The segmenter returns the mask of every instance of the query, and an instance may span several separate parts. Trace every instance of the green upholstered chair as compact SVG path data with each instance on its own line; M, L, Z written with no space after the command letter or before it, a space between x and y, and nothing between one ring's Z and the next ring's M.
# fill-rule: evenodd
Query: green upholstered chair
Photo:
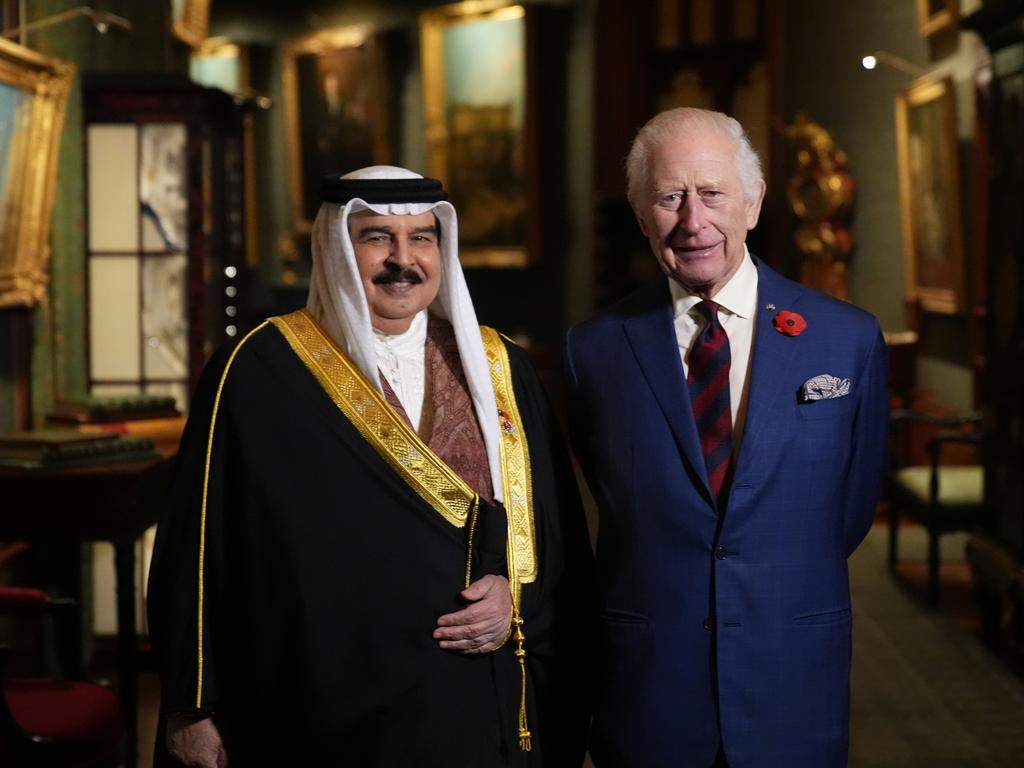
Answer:
M955 443L975 445L979 453L983 434L975 427L980 421L980 415L973 414L963 417L938 417L905 410L893 411L891 420L894 442L894 465L887 483L890 519L890 568L894 569L898 560L898 535L901 516L905 515L924 525L928 534L928 600L933 605L937 605L939 594L940 536L948 532L972 529L983 517L985 508L984 469L981 464L957 465L943 463L943 448ZM940 430L927 441L928 465L906 465L899 460L908 455L909 427L915 422L933 425Z

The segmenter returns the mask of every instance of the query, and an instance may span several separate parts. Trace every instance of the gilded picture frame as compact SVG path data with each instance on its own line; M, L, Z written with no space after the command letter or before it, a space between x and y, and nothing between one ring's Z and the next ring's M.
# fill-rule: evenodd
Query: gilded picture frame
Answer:
M920 34L926 38L947 29L954 28L959 20L959 0L917 0L917 14Z
M530 6L494 0L447 5L421 13L420 22L428 175L442 180L459 215L460 259L466 267L524 267L530 264L537 249L536 174L532 171L536 152L531 60Z
M208 37L210 6L211 0L172 0L172 31L174 36L192 48L199 48Z
M896 128L899 180L901 232L907 298L918 302L923 310L951 315L963 309L965 296L963 243L962 239L954 83L950 77L938 80L924 79L915 82L896 98Z
M50 250L49 239L57 173L59 147L69 93L75 77L75 67L70 63L45 56L0 38L0 307L33 306L46 299Z
M369 26L357 25L324 30L286 43L283 49L282 74L293 227L296 233L309 234L319 203L319 186L324 174L347 172L361 167L392 162L388 108L390 96L382 42Z

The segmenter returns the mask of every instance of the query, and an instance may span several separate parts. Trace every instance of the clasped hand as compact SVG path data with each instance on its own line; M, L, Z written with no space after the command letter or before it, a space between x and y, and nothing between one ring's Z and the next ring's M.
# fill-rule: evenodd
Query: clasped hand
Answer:
M433 634L442 649L469 655L486 653L500 648L507 636L510 625L512 604L509 583L503 576L485 575L459 594L469 604L464 609L440 616ZM168 722L166 743L171 754L184 765L202 768L227 768L228 760L221 736L211 717L197 720L173 717Z
M439 641L440 648L468 655L490 652L500 647L506 639L510 627L512 606L509 582L504 576L487 575L474 582L459 595L469 604L465 609L440 616L432 636Z

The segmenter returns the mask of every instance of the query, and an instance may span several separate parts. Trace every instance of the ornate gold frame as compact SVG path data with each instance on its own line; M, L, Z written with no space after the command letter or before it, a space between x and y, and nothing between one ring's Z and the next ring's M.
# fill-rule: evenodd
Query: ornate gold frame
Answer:
M445 111L444 52L444 29L454 24L480 20L525 17L529 10L523 4L508 0L469 0L428 10L420 14L422 79L423 83L425 128L427 144L427 170L429 175L445 181L448 174L449 138L448 123ZM460 261L467 267L519 268L529 266L534 223L530 218L537 218L527 190L526 220L526 234L523 244L515 247L493 246L460 247ZM526 64L524 100L526 107L522 154L524 165L522 171L528 191L532 149L529 145L532 118L530 63L528 58ZM525 56L529 57L530 45L528 28Z
M917 0L917 11L920 35L927 37L931 36L941 31L956 25L959 19L959 0L944 0L944 7L936 12L932 12L930 0Z
M11 186L0 203L6 212L7 231L0 231L0 306L32 306L45 299L50 251L49 239L57 171L59 147L68 98L75 76L74 64L45 56L0 38L0 82L31 95L28 129L14 132L0 152L9 154Z
M288 42L283 48L282 80L285 109L285 130L288 147L290 196L294 232L307 235L312 229L312 221L304 216L304 194L298 74L296 62L299 56L318 53L333 49L358 47L365 44L371 44L372 69L370 76L375 80L375 87L380 96L376 101L377 108L373 118L376 126L374 153L382 164L388 162L390 155L388 111L388 87L381 52L374 38L372 29L365 25L351 25L324 30ZM324 168L321 173L356 170Z
M939 80L924 78L916 81L896 98L896 130L899 178L901 231L905 274L905 294L909 300L918 302L923 310L952 315L963 308L965 295L956 122L956 109L954 85L950 76ZM936 104L941 113L938 135L924 137L934 145L943 159L940 183L945 196L942 211L935 211L933 218L947 228L948 251L940 254L918 253L916 234L936 225L919 220L918 213L922 207L915 202L931 198L929 189L914 188L911 161L911 138L910 115L913 110ZM921 259L928 258L947 261L950 285L924 285L917 265Z
M172 3L172 11L174 15L172 22L172 31L175 36L190 47L195 48L200 47L207 37L209 25L210 0L180 0L176 3Z

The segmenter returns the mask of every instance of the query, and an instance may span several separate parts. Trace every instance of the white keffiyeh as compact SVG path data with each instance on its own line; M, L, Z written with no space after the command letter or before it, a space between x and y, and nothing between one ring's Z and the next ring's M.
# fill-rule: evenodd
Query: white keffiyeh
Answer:
M442 270L439 293L429 308L431 313L449 321L453 328L463 368L486 447L495 499L503 500L499 455L497 407L479 326L458 257L458 232L456 211L449 202L375 204L355 197L344 204L322 203L314 224L312 238L313 263L307 309L347 353L374 386L382 392L378 374L379 369L369 308L362 285L348 227L348 218L354 212L368 210L380 215L418 215L429 211L435 214L441 229L440 249ZM423 177L406 169L390 166L372 166L344 175L343 179L415 179Z

